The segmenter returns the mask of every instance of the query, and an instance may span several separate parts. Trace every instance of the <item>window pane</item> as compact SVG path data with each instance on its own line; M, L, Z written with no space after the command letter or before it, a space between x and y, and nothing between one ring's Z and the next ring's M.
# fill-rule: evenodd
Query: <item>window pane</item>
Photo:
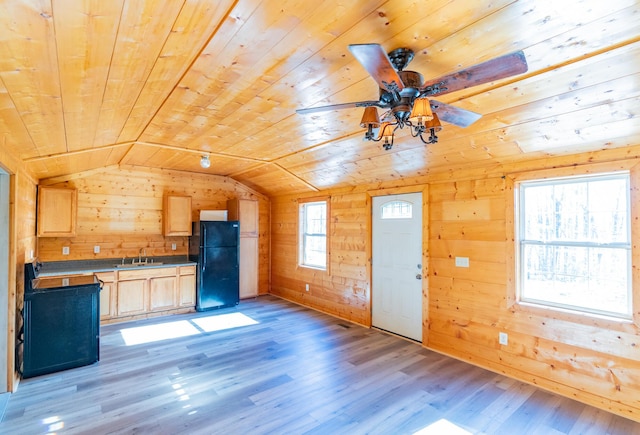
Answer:
M325 220L326 212L326 203L319 204L316 203L312 204L307 204L306 211L305 234L326 234L326 224Z
M381 219L391 219L408 218L412 218L412 205L410 202L402 201L392 201L388 202L381 207Z
M326 267L326 252L325 248L326 244L326 237L322 236L306 236L305 241L304 264L312 266L321 267Z
M628 239L628 213L627 198L628 184L626 179L612 178L583 181L562 182L555 184L523 185L523 238L527 240L550 241L588 241L594 243L626 243Z
M521 300L536 302L545 301L559 306L584 308L593 311L629 314L628 303L628 251L624 249L525 245L523 250L524 266L521 293Z

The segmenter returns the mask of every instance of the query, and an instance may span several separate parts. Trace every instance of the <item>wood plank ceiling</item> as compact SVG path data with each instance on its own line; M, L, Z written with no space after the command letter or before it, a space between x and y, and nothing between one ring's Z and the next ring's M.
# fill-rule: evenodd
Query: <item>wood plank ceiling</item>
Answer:
M444 170L640 144L640 12L637 0L492 0L374 1L304 0L268 1L252 0L7 0L0 2L0 145L23 160L37 178L50 178L116 165L136 165L226 175L269 195L317 190L383 181ZM483 114L479 121L465 129L445 123L438 144L426 145L402 131L389 152L376 143L362 141L361 108L301 115L295 109L378 98L378 86L347 49L351 43L380 43L387 51L407 46L417 53L409 69L421 72L427 80L521 49L529 65L528 73L441 96L440 101ZM212 164L208 170L198 165L201 154L210 152Z

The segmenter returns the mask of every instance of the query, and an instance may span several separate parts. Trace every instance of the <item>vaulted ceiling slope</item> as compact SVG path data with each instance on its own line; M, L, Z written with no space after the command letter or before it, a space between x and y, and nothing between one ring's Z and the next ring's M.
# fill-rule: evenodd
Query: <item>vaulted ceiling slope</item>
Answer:
M278 2L254 0L7 0L0 2L0 146L23 160L37 178L50 178L116 165L133 165L226 175L268 195L309 191L383 181L469 165L497 164L525 159L640 144L640 12L637 0L479 0L388 1L296 0ZM361 108L299 115L295 109L378 98L378 86L347 48L354 43L378 43L387 51L408 46L417 54L408 69L419 71L428 80L522 49L530 69L524 74L443 95L440 101L484 115L467 129L445 123L437 144L426 145L406 133L397 135L393 149L385 152L379 143L362 141ZM204 170L199 164L201 154L210 152L212 165Z

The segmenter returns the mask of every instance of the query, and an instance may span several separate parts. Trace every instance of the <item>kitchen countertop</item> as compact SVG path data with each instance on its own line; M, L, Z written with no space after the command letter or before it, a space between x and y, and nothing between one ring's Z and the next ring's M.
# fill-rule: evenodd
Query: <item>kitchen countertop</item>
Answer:
M64 275L83 275L92 274L98 272L105 272L121 270L143 269L182 266L196 265L198 263L188 260L187 256L164 256L160 257L147 257L149 263L144 266L138 266L130 264L132 260L137 260L137 258L127 258L122 266L122 258L90 260L78 260L47 262L43 262L37 277L46 277Z

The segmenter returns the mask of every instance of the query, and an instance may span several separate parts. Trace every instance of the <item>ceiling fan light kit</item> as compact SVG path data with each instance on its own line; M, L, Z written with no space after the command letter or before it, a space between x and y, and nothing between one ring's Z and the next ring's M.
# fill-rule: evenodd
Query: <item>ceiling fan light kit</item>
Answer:
M499 57L444 76L425 82L422 75L417 72L404 70L414 57L414 52L407 48L398 48L386 54L380 44L353 44L348 47L354 56L379 85L379 101L364 101L296 110L300 114L358 107L365 108L360 124L361 128L366 128L364 139L368 141L384 141L383 148L388 151L393 147L394 130L410 127L412 137L419 137L424 144L432 144L438 141L436 133L442 129L440 120L462 127L467 127L480 118L480 114L433 100L431 97L448 93L497 80L526 72L528 68L524 54L520 51ZM376 107L388 110L380 118ZM379 127L378 137L373 131ZM428 133L429 137L423 137Z

